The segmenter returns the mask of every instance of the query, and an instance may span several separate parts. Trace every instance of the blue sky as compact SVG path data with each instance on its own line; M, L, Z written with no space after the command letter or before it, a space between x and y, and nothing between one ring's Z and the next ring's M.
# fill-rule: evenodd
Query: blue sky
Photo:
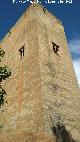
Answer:
M50 11L61 20L64 26L66 35L67 37L68 42L72 57L73 61L74 69L75 67L76 75L77 75L79 84L80 84L80 0L72 0L72 3L66 3L66 0L62 0L65 2L63 4L57 3L61 0L55 0L56 2L55 4L46 4L44 0L43 1L41 0L42 4ZM20 0L16 0L17 3L13 3L13 0L0 0L0 41L4 36L15 23L18 19L23 13L26 9L30 3L31 2L27 2L23 4L18 2ZM23 1L25 0L21 0Z

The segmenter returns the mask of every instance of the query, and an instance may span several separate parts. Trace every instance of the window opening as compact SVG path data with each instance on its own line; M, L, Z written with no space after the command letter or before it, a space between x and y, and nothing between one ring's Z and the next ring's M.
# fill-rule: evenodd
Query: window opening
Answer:
M59 50L59 46L53 42L52 41L53 49L54 53L58 54Z
M46 9L47 8L43 7L43 10L46 15Z
M20 60L23 56L24 58L24 46L22 46L19 50L20 56Z

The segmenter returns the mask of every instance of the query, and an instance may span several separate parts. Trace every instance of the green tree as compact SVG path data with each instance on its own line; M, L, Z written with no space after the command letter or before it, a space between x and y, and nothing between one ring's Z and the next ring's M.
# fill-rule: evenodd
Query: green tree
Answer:
M1 82L10 76L11 76L11 72L7 66L5 64L4 66L0 66L0 109L1 107L4 103L5 99L6 91L2 88L1 83ZM1 58L4 56L5 52L0 48L0 61L1 63Z

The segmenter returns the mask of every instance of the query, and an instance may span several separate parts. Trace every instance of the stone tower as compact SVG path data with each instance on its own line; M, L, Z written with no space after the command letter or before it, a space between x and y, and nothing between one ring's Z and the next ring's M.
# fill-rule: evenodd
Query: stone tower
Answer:
M63 25L61 23L57 18L50 13L42 6L38 4L32 4L23 15L1 42L0 44L6 54L2 60L3 64L8 66L11 70L12 75L9 79L3 82L2 86L6 90L7 94L6 99L4 106L0 110L0 142L56 142L56 136L54 132L53 134L52 128L57 126L58 123L62 123L65 127L67 131L71 134L73 138L76 142L80 142L80 102L79 89L75 73L73 67L66 39Z

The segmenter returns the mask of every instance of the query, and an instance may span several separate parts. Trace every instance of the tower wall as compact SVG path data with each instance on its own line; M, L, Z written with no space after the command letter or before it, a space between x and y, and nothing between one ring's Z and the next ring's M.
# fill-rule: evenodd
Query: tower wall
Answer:
M1 47L2 47L6 54L2 60L2 64L7 65L11 70L11 77L2 83L3 87L6 90L7 96L6 95L7 104L6 101L0 111L1 116L0 119L0 127L1 125L0 132L1 132L0 136L1 142L42 142L56 142L55 137L52 132L52 127L59 121L63 122L66 127L68 131L70 131L74 139L78 141L79 137L79 120L80 122L79 113L79 105L80 101L77 81L74 70L72 64L69 51L68 51L66 38L64 33L64 29L60 22L46 10L44 13L43 7L37 4L32 4L16 24L10 31L12 34L8 33L1 43ZM55 54L53 50L52 42L53 42L60 46L59 49L59 55ZM24 46L24 57L20 59L19 49Z
M10 30L11 34L8 33L4 40L2 41L1 46L5 52L6 53L3 59L2 60L2 64L8 65L8 67L10 67L12 76L7 80L2 83L3 87L6 91L7 94L6 99L7 101L1 109L1 118L0 122L2 127L1 134L2 138L2 142L4 138L4 142L11 142L15 141L17 142L28 141L33 140L34 135L37 135L38 127L40 124L41 133L43 128L42 121L42 102L41 81L40 73L39 56L39 51L37 31L36 20L36 14L35 5L30 7L27 12L22 16L18 23ZM19 49L24 46L24 57L20 60Z
M79 90L79 89L76 77L72 63L72 62L65 34L63 26L55 18L46 11L46 14L43 14L43 12L41 17L41 10L38 9L37 12L38 35L39 47L40 66L41 74L43 99L44 117L45 125L45 129L48 134L50 134L52 133L51 128L59 122L63 123L66 127L69 132L71 132L72 136L75 140L79 140L80 139L79 132L79 123L80 121L78 107L80 103ZM55 52L54 54L52 42L57 43L55 44L59 45L59 54L58 56Z

